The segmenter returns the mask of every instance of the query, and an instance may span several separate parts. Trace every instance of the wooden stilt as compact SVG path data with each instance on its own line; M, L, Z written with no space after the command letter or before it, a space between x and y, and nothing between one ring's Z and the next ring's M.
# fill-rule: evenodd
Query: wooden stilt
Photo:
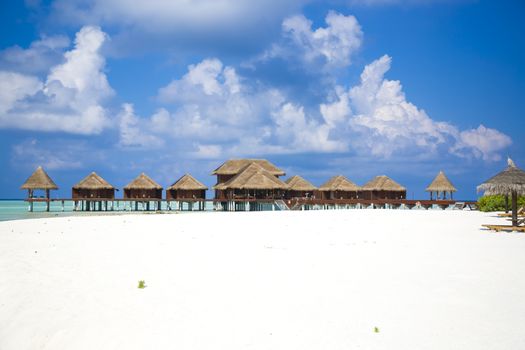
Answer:
M517 205L517 193L516 191L512 191L512 204L511 202L512 208L512 226L514 227L518 226L518 219L517 210L518 212Z

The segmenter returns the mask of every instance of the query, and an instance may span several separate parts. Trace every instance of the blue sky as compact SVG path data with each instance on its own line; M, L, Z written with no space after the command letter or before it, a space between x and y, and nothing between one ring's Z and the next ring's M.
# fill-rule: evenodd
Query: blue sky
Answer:
M144 171L166 187L187 171L212 187L214 179L209 173L226 159L242 157L268 158L291 175L300 174L318 186L335 174L343 174L361 185L376 175L386 174L407 187L409 197L425 198L424 188L440 169L445 171L459 190L457 197L476 198L475 186L505 166L507 154L524 167L525 53L525 5L522 1L372 0L299 0L149 1L93 0L24 1L0 3L0 198L22 198L19 186L38 164L44 167L61 188L55 196L69 196L71 186L93 170L120 188Z

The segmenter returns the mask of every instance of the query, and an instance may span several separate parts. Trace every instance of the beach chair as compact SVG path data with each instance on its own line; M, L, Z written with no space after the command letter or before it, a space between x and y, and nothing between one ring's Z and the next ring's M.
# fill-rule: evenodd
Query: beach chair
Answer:
M524 232L525 234L525 226L520 226L502 225L483 225L481 226L485 227L490 230L498 232L502 231L509 232L514 232L512 231L520 232Z
M518 216L520 216L524 217L525 215L525 206L524 208L523 206L518 209ZM503 217L512 217L512 214L510 213L499 213L498 216Z
M517 224L516 226L508 225L481 225L491 230L493 230L497 232L503 231L507 231L511 232L514 231L521 232L525 232L525 218L524 218L517 220ZM508 219L506 220L510 220L512 219Z
M454 205L453 209L456 210L463 210L465 207L465 202L456 202Z

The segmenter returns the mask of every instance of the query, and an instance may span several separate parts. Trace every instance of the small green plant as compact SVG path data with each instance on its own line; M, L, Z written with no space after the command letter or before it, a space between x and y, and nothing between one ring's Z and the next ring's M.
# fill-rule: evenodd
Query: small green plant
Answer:
M374 327L374 331L375 333L379 333L379 328L378 327Z
M146 287L146 285L144 280L139 280L138 284L138 288L141 289L147 288Z

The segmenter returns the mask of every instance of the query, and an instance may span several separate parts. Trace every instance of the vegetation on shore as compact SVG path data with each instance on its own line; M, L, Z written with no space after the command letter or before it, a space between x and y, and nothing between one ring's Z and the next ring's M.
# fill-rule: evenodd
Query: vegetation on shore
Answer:
M478 199L478 204L479 210L484 212L499 211L505 211L505 196L501 195L487 195L489 196L484 196ZM518 197L518 207L525 206L525 196ZM510 211L511 201L509 197L508 206Z

